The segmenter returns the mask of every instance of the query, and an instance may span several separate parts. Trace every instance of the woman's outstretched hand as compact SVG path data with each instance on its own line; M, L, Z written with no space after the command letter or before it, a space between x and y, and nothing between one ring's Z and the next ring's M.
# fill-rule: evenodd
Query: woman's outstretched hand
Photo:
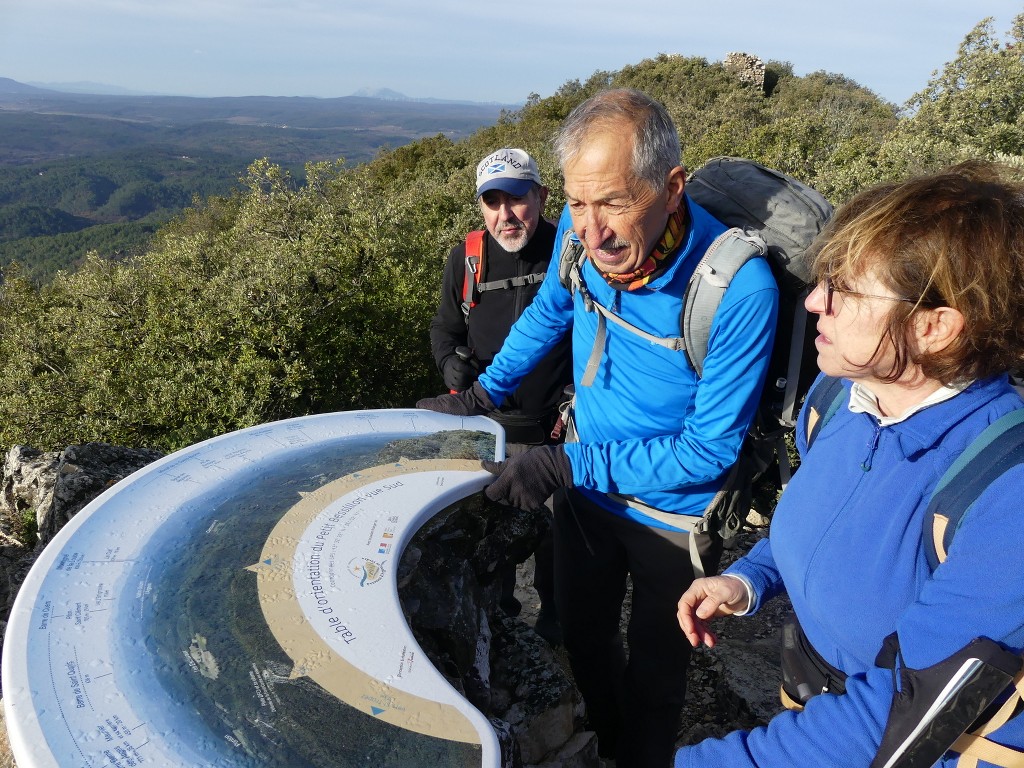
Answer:
M740 579L729 576L715 576L696 579L678 601L677 618L680 626L691 645L696 648L702 643L712 649L718 639L705 622L716 617L730 615L747 610L748 604L748 596L745 584Z

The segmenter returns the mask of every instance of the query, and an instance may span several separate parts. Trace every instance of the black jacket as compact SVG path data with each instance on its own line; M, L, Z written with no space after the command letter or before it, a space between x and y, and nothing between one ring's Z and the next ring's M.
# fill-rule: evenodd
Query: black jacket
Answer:
M533 299L540 287L541 283L479 293L478 304L471 310L467 325L462 309L465 268L465 242L451 250L445 266L439 309L430 326L431 349L438 369L443 371L444 362L461 345L472 349L480 363L480 371L485 370L501 346L511 326ZM564 388L572 381L571 338L569 334L525 377L516 391L503 405L501 412L534 416L547 423L553 423ZM532 238L518 254L506 252L487 232L484 238L484 272L480 280L486 282L546 271L551 259L556 229L542 218Z

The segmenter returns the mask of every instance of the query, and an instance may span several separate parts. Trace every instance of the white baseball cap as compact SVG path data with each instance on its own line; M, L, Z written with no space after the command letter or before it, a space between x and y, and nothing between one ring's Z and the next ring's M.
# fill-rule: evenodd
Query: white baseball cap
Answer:
M534 184L541 185L541 180L536 163L529 154L519 148L503 148L489 154L478 164L476 172L478 199L484 192L494 189L500 190L517 197L525 196Z

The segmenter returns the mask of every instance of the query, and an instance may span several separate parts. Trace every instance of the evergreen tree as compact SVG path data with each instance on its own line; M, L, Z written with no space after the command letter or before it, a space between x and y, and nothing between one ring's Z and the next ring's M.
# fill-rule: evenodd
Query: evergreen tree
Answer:
M932 77L927 86L908 101L904 108L905 117L883 147L882 156L886 175L897 178L910 173L932 170L969 158L997 159L1019 167L1024 163L1024 13L1014 19L1005 44L994 35L992 18L985 18L967 35L959 47L957 56Z

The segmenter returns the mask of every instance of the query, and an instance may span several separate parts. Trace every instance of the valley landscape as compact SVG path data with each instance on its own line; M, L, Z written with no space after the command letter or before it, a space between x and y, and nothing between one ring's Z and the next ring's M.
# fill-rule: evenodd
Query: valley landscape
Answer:
M407 99L393 92L328 99L305 97L258 97L208 98L74 93L40 88L0 77L0 269L17 260L34 280L47 281L57 270L72 269L93 249L105 257L120 258L141 252L157 228L198 198L231 193L252 162L265 157L302 180L306 163L344 161L348 166L371 160L382 148L395 148L437 134L457 142L501 117L503 105Z

